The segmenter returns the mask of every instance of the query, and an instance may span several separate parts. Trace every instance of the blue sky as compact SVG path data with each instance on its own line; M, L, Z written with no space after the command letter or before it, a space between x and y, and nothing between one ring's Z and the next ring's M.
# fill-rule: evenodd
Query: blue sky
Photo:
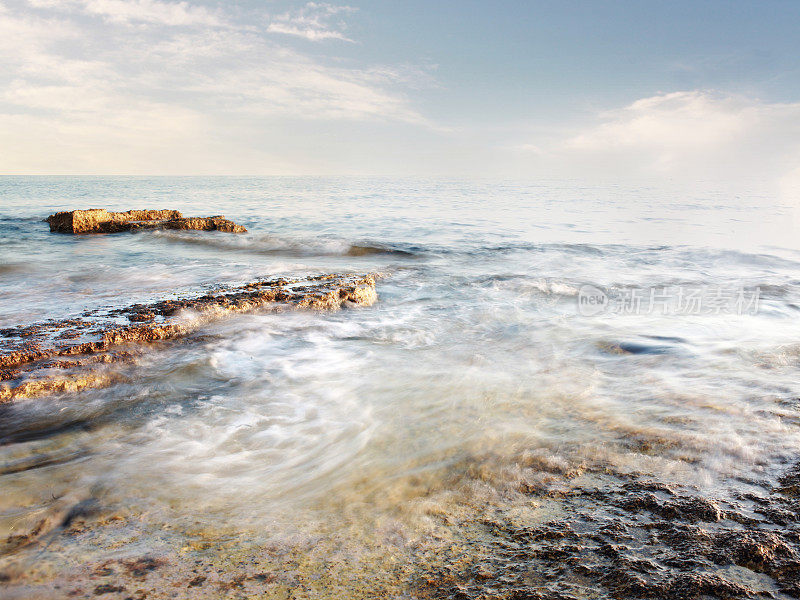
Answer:
M497 1L423 2L414 0L370 3L349 3L360 8L350 33L364 44L342 49L350 59L359 60L361 54L389 64L407 61L421 65L437 65L436 76L443 89L425 95L425 108L438 118L477 118L485 111L502 107L506 117L527 118L563 116L597 106L611 107L662 91L707 88L762 95L772 100L792 101L800 91L800 2L650 2L642 0L630 2L539 2Z
M784 191L800 184L800 1L648 2L399 1L347 2L116 0L0 0L0 169L3 173L382 175L413 176L685 180L754 177Z

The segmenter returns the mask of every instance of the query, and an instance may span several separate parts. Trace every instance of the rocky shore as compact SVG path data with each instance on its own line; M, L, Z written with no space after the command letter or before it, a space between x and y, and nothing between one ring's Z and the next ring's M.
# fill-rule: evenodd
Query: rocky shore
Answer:
M0 575L20 597L92 597L157 599L182 598L407 598L438 600L583 600L590 598L629 600L791 599L800 596L800 512L797 464L776 482L749 481L749 491L711 498L688 486L667 485L641 473L622 473L600 460L568 468L532 451L517 455L516 463L525 465L521 479L509 478L495 456L471 456L448 470L449 483L462 491L455 504L437 485L427 486L425 478L396 483L370 497L374 501L396 501L396 491L415 489L397 508L408 512L413 504L424 508L424 535L410 534L400 522L368 525L370 517L354 510L352 537L333 536L320 524L314 534L279 544L257 542L253 532L236 535L196 529L190 537L172 540L159 552L137 553L135 543L124 553L105 551L91 561L64 563L57 573L25 568L25 561L0 561ZM45 545L53 554L74 547L90 547L100 539L117 540L129 528L137 529L138 516L105 510L99 503L86 502L64 507L58 519L6 540L6 546L29 556ZM500 493L489 498L476 495L483 487ZM358 560L331 560L331 556L358 556Z
M112 212L105 209L86 209L55 213L44 220L50 225L50 232L75 234L113 233L149 229L161 229L215 231L231 233L245 233L247 229L221 216L203 217L185 217L177 210L131 210L124 212Z
M136 345L187 336L202 325L230 313L251 311L269 305L276 309L287 308L334 310L350 305L370 305L376 300L375 275L326 274L304 278L259 280L231 288L222 288L205 294L130 306L106 311L88 311L76 318L47 321L30 325L0 329L0 403L15 399L62 391L77 391L84 388L108 385L120 379L119 375L103 366L113 363L132 360L138 352Z
M800 466L798 459L797 335L761 335L763 320L740 320L753 339L743 344L740 330L721 334L710 316L707 329L662 319L576 319L570 277L542 279L576 260L582 272L640 272L645 282L704 278L711 263L730 256L603 245L491 244L475 249L469 229L452 248L412 226L391 246L374 243L298 252L289 245L257 252L226 252L252 240L218 233L133 235L92 240L48 234L39 222L37 237L59 248L87 248L85 256L127 245L148 255L120 251L82 278L81 263L46 288L51 262L43 261L27 290L39 300L69 284L77 306L85 294L114 306L82 312L42 302L19 312L28 316L41 307L75 316L0 330L0 596L11 598L199 599L236 598L520 600L668 600L795 599L800 597ZM149 211L101 221L72 211L69 230L130 231L184 219L173 211ZM245 277L230 286L199 287L242 266L254 274L298 266L329 272L351 268L361 273L278 279ZM375 302L375 268L393 271L382 310L312 314ZM126 297L136 281L147 295L183 267L184 294ZM788 290L767 300L789 329L797 294ZM114 269L125 260L133 266L121 284ZM775 278L770 257L764 259L766 281ZM306 224L286 237L307 239ZM747 254L742 273L762 258ZM191 244L202 249L190 264ZM38 320L12 316L11 324ZM490 241L495 231L475 230ZM23 232L31 220L13 223Z
M636 473L613 473L601 464L589 466L581 477L563 479L552 472L552 482L530 489L521 481L521 489L539 508L549 507L561 517L540 522L524 522L510 510L480 511L480 516L458 525L469 552L442 554L443 563L413 576L420 598L471 600L488 598L558 600L579 600L587 597L626 600L688 600L764 598L781 599L800 598L800 503L797 492L800 471L796 465L776 482L750 481L751 490L726 498L708 497L688 488L667 485Z

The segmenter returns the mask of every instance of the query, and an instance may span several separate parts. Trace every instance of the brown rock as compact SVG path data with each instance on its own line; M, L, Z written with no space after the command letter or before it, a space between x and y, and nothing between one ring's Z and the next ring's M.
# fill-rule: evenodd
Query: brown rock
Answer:
M221 216L203 217L185 217L177 210L132 210L124 212L111 212L104 209L89 209L55 213L46 219L52 232L77 234L100 233L112 233L142 229L168 229L214 231L220 231L232 233L245 233L246 229Z
M43 323L33 326L0 330L0 368L3 374L0 386L0 404L19 398L33 397L56 392L74 392L89 388L103 387L125 380L121 375L102 367L107 364L132 360L134 354L130 352L131 344L145 344L184 337L205 324L229 314L254 310L270 305L319 310L334 310L353 305L369 306L377 300L374 275L331 274L298 279L257 280L234 288L227 287L198 296L164 300L147 305L137 304L109 312L105 323L95 315L91 324L77 318ZM82 333L80 342L63 337L63 333L68 327ZM35 345L31 343L26 335L30 330L40 337ZM117 319L125 315L132 324L120 326ZM180 311L189 311L189 315L179 316Z
M160 210L147 209L145 210L131 210L119 213L112 213L110 214L118 215L128 221L142 221L165 220L178 219L182 218L182 214L178 211L174 210L168 210L164 209Z

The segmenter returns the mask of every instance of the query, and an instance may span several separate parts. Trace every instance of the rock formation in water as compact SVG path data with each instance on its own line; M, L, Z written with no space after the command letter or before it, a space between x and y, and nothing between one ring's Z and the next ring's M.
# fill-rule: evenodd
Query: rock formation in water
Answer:
M76 391L84 388L105 386L124 379L120 374L108 370L107 364L131 360L137 355L136 344L179 338L194 332L202 325L233 312L246 312L267 306L333 310L350 305L370 305L377 299L374 275L337 275L333 274L297 279L260 280L232 288L224 288L199 296L134 305L105 312L88 311L79 318L48 321L28 326L0 329L0 403L14 399L61 391ZM119 326L119 318L126 318L130 324Z
M233 233L243 233L247 231L244 227L224 218L224 216L200 217L185 217L177 210L132 210L124 212L111 212L104 209L89 209L55 213L46 219L51 232L77 234L100 233L112 233L144 229L164 229L218 231Z

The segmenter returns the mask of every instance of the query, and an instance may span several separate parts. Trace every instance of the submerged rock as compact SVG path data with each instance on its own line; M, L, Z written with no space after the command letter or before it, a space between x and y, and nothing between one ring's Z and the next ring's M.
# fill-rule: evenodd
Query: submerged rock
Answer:
M148 305L138 304L109 311L103 315L88 313L81 318L54 320L22 327L0 329L0 403L10 400L56 392L78 391L86 388L107 386L125 379L120 374L109 370L108 365L119 362L130 362L136 355L132 345L180 338L194 332L200 327L227 314L250 311L269 305L306 309L333 310L352 305L370 306L377 298L374 275L341 275L334 274L295 279L260 280L232 288L223 288L198 296L159 301ZM119 325L119 317L128 319L129 325Z
M111 212L104 209L89 209L55 213L44 220L49 224L51 232L77 234L100 233L112 233L143 229L166 229L216 231L232 233L243 233L247 231L243 226L236 224L220 215L209 217L185 217L177 210L132 210L124 212Z

